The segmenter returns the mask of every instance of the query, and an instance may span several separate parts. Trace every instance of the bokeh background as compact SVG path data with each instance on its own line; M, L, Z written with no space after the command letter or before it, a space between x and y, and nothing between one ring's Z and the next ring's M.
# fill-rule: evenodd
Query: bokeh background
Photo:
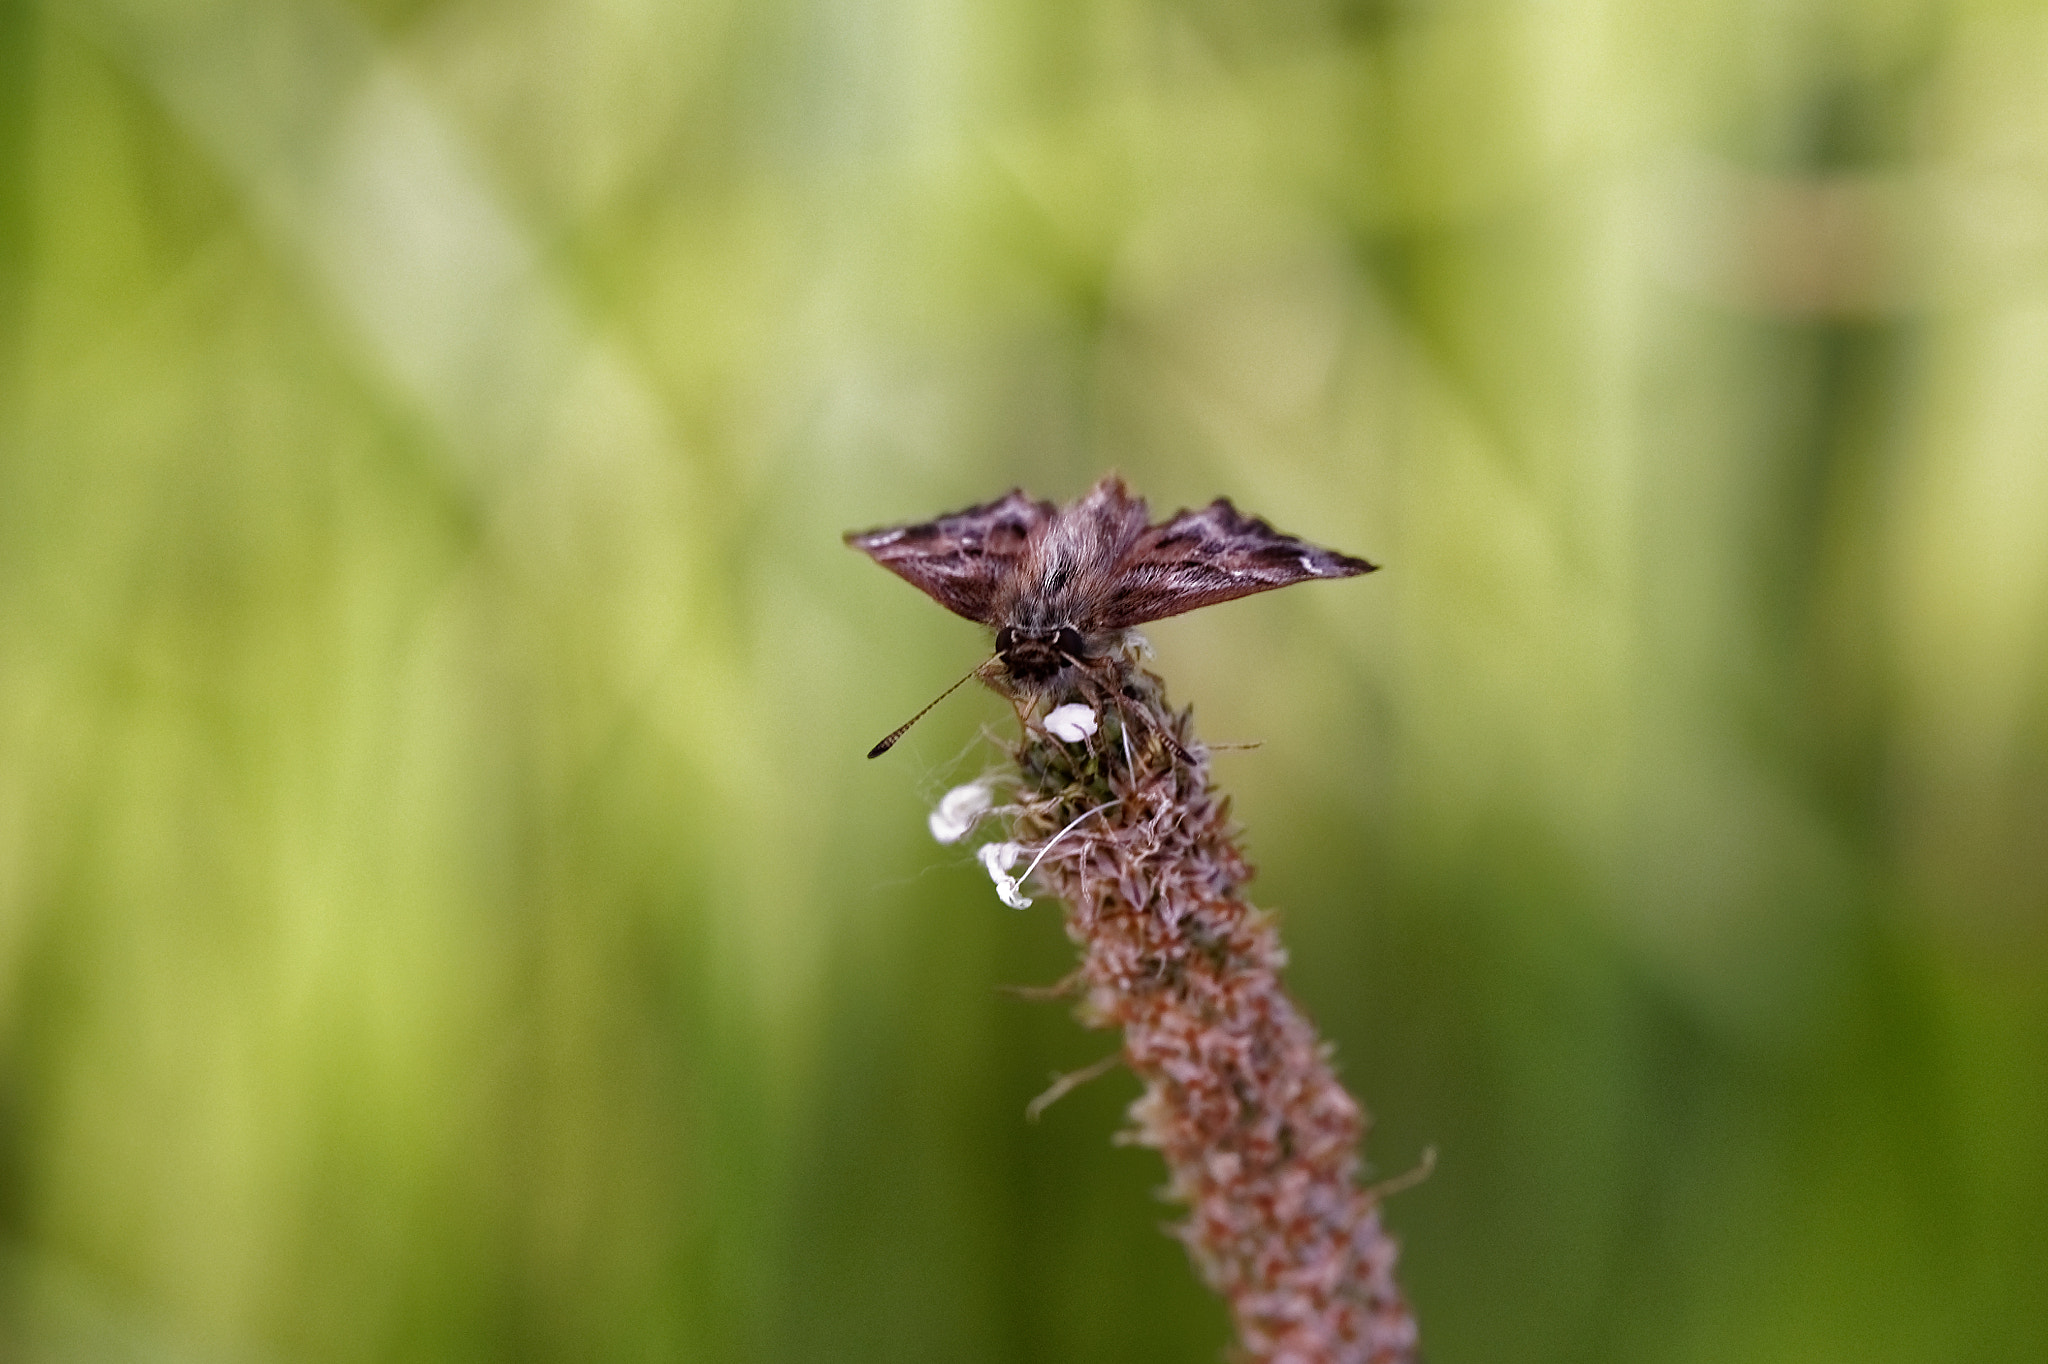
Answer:
M2048 1339L2048 5L1990 0L991 0L0 0L0 1357L10 1361L1208 1361L1228 1327L1160 1226L1157 1158L1110 1142L1135 1082L1103 1079L1026 1125L1025 1101L1112 1042L998 986L1055 980L1071 960L1053 905L1006 911L964 851L929 841L928 803L990 761L1004 705L963 691L880 763L865 748L983 655L981 635L840 545L841 531L939 513L1019 485L1064 499L1115 467L1165 511L1219 495L1387 568L1158 625L1158 664L1210 740L1263 741L1217 759L1295 957L1290 979L1376 1118L1371 1164L1391 1178L1436 1149L1435 1176L1389 1204L1432 1361L2041 1361Z

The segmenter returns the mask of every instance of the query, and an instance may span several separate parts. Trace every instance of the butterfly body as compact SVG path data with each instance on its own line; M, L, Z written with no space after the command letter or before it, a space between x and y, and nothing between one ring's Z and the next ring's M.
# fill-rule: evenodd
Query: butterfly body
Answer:
M995 629L996 655L1012 691L1046 694L1103 665L1126 629L1211 604L1315 578L1344 578L1372 571L1376 565L1310 544L1237 511L1226 498L1152 525L1145 504L1112 475L1067 507L1031 499L1021 491L925 522L848 534L846 540L956 613Z

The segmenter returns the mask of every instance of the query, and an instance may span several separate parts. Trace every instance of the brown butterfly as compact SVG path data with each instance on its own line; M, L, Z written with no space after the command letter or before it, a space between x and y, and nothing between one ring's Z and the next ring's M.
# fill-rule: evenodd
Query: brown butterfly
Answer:
M997 661L1014 691L1045 694L1104 667L1122 630L1198 608L1310 579L1350 577L1375 570L1376 565L1307 543L1237 511L1227 498L1151 525L1145 501L1130 494L1119 477L1109 476L1064 509L1013 489L1002 498L925 522L847 534L846 540L953 612L995 629L995 656L967 676L974 677ZM870 751L879 757L925 712L921 712Z

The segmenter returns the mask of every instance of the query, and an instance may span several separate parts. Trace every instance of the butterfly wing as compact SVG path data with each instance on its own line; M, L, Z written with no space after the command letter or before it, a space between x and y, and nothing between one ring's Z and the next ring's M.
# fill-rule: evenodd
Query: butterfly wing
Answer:
M846 542L920 589L947 609L982 624L992 624L993 607L1003 583L1020 572L1031 537L1058 514L1053 502L1034 501L1015 488L1002 498L925 522L847 534Z
M1262 519L1243 515L1225 498L1202 509L1182 511L1166 522L1149 528L1115 567L1113 589L1093 628L1119 630L1213 604L1311 579L1350 577L1375 570L1376 564L1328 550L1276 530Z

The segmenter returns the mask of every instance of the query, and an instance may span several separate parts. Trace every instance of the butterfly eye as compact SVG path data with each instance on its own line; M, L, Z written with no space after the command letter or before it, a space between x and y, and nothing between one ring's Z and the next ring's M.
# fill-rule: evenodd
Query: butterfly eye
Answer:
M998 629L995 638L995 648L998 653L1007 653L1015 643L1015 630L1011 627L1005 626Z
M1071 627L1061 627L1056 633L1053 643L1054 648L1063 655L1076 660L1081 659L1085 651L1085 645L1079 632Z

